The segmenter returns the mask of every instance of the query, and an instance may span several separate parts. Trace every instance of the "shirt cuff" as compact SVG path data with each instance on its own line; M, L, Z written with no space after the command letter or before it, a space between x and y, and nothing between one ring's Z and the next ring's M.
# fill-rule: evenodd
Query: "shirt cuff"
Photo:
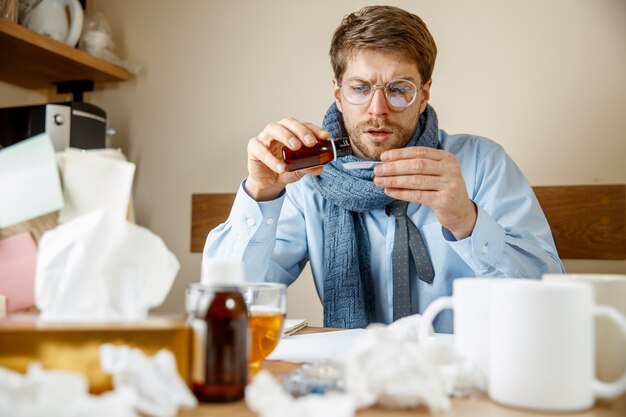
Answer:
M285 199L285 190L274 200L258 202L248 195L245 189L245 179L241 184L236 196L229 219L238 235L247 237L251 241L261 241L270 236L275 235L279 216Z
M502 255L504 244L504 229L488 214L483 209L477 205L477 217L475 226L470 236L459 241L454 240L454 237L448 229L442 228L442 232L451 247L471 268L478 272L484 271L496 264Z

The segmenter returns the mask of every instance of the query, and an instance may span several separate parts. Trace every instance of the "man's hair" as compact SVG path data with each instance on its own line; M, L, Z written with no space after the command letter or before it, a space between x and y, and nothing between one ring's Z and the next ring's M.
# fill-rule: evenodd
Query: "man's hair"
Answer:
M345 16L333 36L329 53L335 77L339 83L346 69L348 60L356 56L359 51L368 49L382 52L391 51L401 53L416 63L423 83L431 79L437 52L436 44L426 25L420 17L397 7L389 6L367 6L358 11Z

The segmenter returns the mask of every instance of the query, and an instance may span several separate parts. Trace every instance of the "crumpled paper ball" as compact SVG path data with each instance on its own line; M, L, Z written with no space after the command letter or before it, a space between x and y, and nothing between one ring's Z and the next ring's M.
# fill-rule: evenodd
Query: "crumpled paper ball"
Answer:
M247 406L261 417L317 417L321 416L328 417L352 417L355 413L355 405L353 400L350 396L343 394L331 393L324 395L310 395L294 399L268 371L261 370L256 375L252 383L248 384L245 390L245 399Z
M139 417L133 408L134 393L129 391L121 390L112 391L98 396L89 394L87 380L83 375L73 372L57 370L44 370L39 363L33 363L28 368L26 375L0 367L0 417L33 417L48 416L81 417L85 416L94 417Z
M425 405L432 411L440 411L449 410L450 404L443 377L436 363L431 362L424 348L417 343L417 332L420 316L408 316L388 326L377 325L371 326L359 335L353 344L345 365L345 380L348 392L355 400L357 407L361 409L377 404L390 408L407 408Z
M101 368L107 373L112 374L114 390L131 390L136 394L133 403L137 410L147 415L155 417L176 417L179 408L190 408L198 406L197 400L193 395L178 373L175 356L169 350L161 350L151 357L146 356L140 349L103 343L100 347Z

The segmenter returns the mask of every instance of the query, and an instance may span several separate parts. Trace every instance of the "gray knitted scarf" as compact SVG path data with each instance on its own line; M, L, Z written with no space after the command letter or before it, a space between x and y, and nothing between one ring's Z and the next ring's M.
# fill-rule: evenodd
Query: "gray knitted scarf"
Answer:
M369 261L370 243L361 213L384 208L395 200L384 194L383 189L373 184L373 169L355 170L343 169L343 163L362 160L354 156L345 156L326 165L321 176L307 176L327 201L324 217L324 289L323 293L324 317L324 326L338 328L363 328L374 321L374 293ZM416 130L406 146L414 146L439 147L437 117L433 107L427 105L419 120ZM328 110L324 118L323 127L330 133L331 137L347 137L342 115L334 103Z

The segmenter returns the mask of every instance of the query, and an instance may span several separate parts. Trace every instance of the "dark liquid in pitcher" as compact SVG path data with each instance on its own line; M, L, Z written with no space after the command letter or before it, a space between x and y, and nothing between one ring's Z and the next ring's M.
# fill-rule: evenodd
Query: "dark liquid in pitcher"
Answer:
M247 382L248 362L248 321L246 305L240 291L234 290L230 291L216 291L204 318L207 325L206 352L197 352L206 357L204 373L205 383L193 381L193 392L200 401L207 402L214 402L235 401L243 398L245 386Z

